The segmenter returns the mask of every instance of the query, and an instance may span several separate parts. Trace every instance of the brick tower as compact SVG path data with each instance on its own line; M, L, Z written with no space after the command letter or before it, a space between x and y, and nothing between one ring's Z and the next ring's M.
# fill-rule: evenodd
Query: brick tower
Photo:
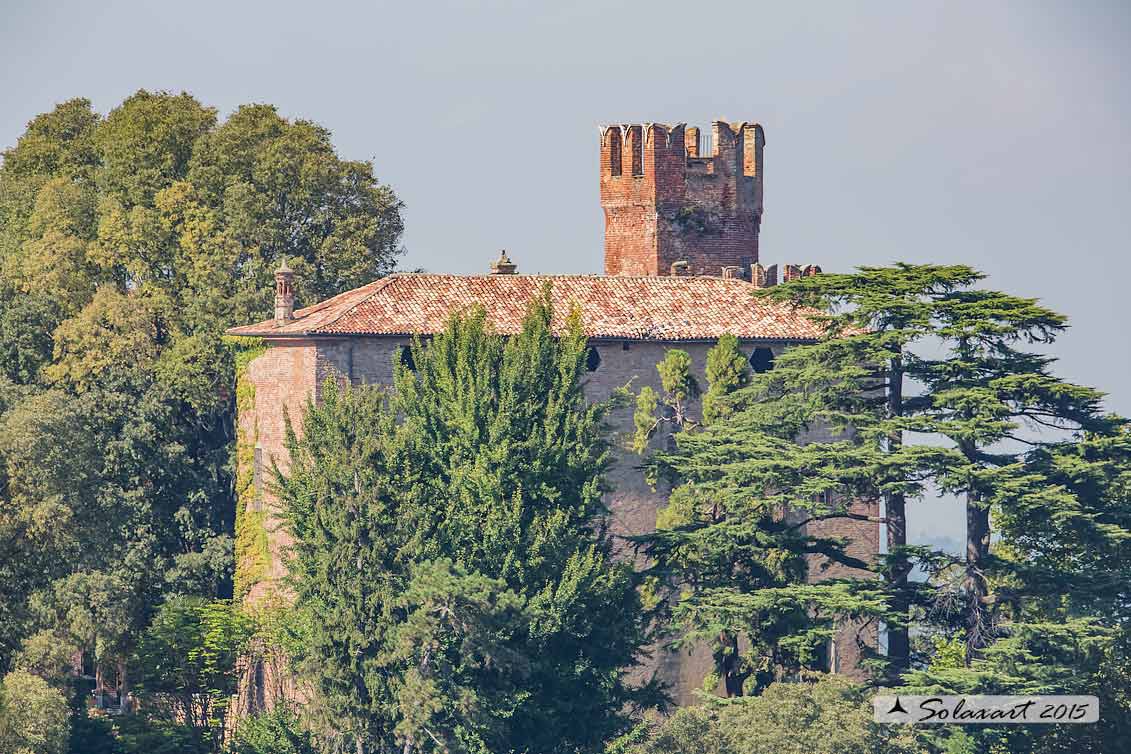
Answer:
M712 155L700 157L699 128L658 124L609 125L601 131L600 195L605 217L605 274L610 275L650 276L680 274L722 276L726 267L736 276L749 277L751 265L758 261L758 238L763 206L763 129L758 124L713 122Z

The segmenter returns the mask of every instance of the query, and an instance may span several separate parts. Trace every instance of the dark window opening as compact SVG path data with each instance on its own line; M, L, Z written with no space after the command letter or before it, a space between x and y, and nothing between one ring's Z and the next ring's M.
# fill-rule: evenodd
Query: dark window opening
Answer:
M599 367L601 362L601 358L599 353L596 348L590 347L587 349L586 362L587 371L592 372L596 371Z
M610 168L611 175L619 177L622 173L622 143L619 127L613 127L609 132Z
M632 126L627 129L625 137L625 143L630 153L631 167L631 174L634 176L643 176L642 151L642 140L643 134L640 126Z
M755 349L749 360L750 365L755 373L764 373L772 370L774 363L774 356L773 352L770 348L760 347Z
M406 345L399 346L399 353L398 357L399 363L415 373L416 367L413 356L411 347Z
M258 712L266 710L266 697L264 664L262 660L256 661L254 677L254 690L252 702L254 706L253 712Z

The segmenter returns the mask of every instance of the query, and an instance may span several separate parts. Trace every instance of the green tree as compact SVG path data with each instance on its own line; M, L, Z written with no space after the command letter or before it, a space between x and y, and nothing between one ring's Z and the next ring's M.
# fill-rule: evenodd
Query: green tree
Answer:
M686 352L672 350L658 366L664 396L645 387L637 399L635 449L641 453L665 425L672 429L674 444L653 453L646 466L650 479L675 484L666 507L657 516L657 532L635 539L650 557L647 572L659 587L665 613L670 610L669 632L674 649L704 643L712 649L716 666L703 685L710 690L719 684L728 698L756 692L783 675L823 664L823 650L843 618L874 618L885 613L883 595L868 583L841 579L809 585L807 560L816 554L859 569L870 565L847 554L841 541L809 536L804 531L804 518L829 515L829 482L806 480L807 473L830 462L809 451L799 450L793 439L801 426L783 422L775 402L773 416L741 411L750 375L735 338L725 337L707 353L709 386L703 412L710 408L711 423L698 420L688 400L700 394Z
M747 357L741 353L738 340L734 335L724 334L708 353L706 368L708 388L703 397L702 413L704 424L725 418L730 415L731 409L726 403L726 397L748 384L751 374Z
M25 671L16 670L4 676L0 686L0 754L64 754L68 744L70 710L64 695L44 680Z
M404 621L394 628L388 662L390 667L402 669L393 687L399 721L395 731L408 750L427 752L491 752L507 746L505 720L511 717L523 699L532 661L523 653L522 637L530 631L525 602L500 580L466 572L443 560L423 562L413 568L408 586L396 607L404 611Z
M482 312L451 320L445 332L412 348L416 371L398 369L394 392L327 385L319 405L307 407L303 439L290 441L291 470L278 481L296 543L291 564L298 609L314 615L301 660L315 680L331 721L363 750L391 746L403 718L396 704L409 663L392 673L387 665L405 631L424 631L452 648L475 636L419 611L429 602L466 604L481 625L493 625L504 602L478 575L494 578L526 603L524 621L504 620L492 640L530 662L528 671L503 676L521 687L497 700L478 682L480 657L446 655L444 669L429 663L429 679L438 689L434 714L447 714L449 700L474 687L480 709L508 709L489 736L494 750L592 751L627 724L627 705L646 701L626 684L625 673L646 641L645 624L630 567L611 561L602 496L610 449L604 420L609 404L587 405L582 390L587 346L575 312L558 338L550 330L552 307L548 290L534 301L519 334L506 338L489 332ZM444 578L451 588L410 605L403 602L414 564L448 558L469 576ZM399 629L412 614L419 620Z
M232 587L234 357L220 339L226 326L271 316L272 270L287 259L310 283L298 294L309 303L390 272L400 251L401 203L374 175L372 164L339 158L325 128L284 119L269 105L245 106L219 124L215 110L187 95L140 91L102 117L83 99L71 100L34 119L0 164L0 375L0 499L0 584L0 665L6 666L24 637L40 629L59 630L98 656L100 666L119 666L161 602L171 595L228 596Z
M1057 566L1045 557L1040 578L1033 569L1034 544L1112 549L1128 535L1121 488L1113 499L1110 486L1067 485L1056 461L1076 453L1091 436L1109 444L1122 437L1121 421L1102 415L1100 392L1061 380L1051 373L1053 358L1023 349L1024 343L1050 343L1066 326L1065 318L1032 300L975 287L982 275L966 267L896 265L891 268L863 268L855 275L819 275L768 292L769 297L822 309L831 338L804 350L775 370L768 395L802 395L800 414L852 428L869 457L856 456L857 468L842 465L837 473L851 471L859 481L847 487L856 496L884 499L892 553L887 570L895 611L905 615L912 591L907 582L910 560L906 540L905 500L910 496L924 496L926 483L966 501L967 543L960 580L951 580L951 595L960 607L969 663L1001 636L1003 620L1018 630L1027 622L1022 604L1038 605L1072 581L1087 594L1110 582L1106 567L1078 568L1070 562ZM991 554L991 515L1021 546ZM904 628L896 624L895 669L906 668ZM1028 534L1013 522L1037 523L1033 511L1045 510L1045 523ZM937 441L908 443L908 434Z
M804 752L808 754L899 754L925 751L924 744L911 726L885 726L874 723L869 689L839 676L820 676L807 682L773 683L760 696L744 698L727 704L684 708L658 724L646 725L609 749L611 754L779 754L783 752Z
M774 368L731 396L732 416L695 432L676 435L678 450L657 455L653 467L679 481L668 516L678 527L657 533L648 544L660 571L685 591L675 615L703 635L717 628L706 618L743 615L752 636L768 632L763 608L776 598L790 598L796 622L769 633L774 651L814 647L822 635L820 618L882 617L889 629L888 680L897 683L910 662L907 630L912 618L935 625L946 639L960 631L966 646L963 667L932 678L944 686L988 689L1079 688L1083 682L1073 668L1090 666L1112 645L1125 599L1120 583L1127 528L1122 421L1102 415L1098 392L1059 380L1051 373L1052 359L1023 349L1025 342L1049 342L1066 325L1062 317L1031 300L975 287L981 276L967 267L901 266L863 269L855 275L819 275L770 289L760 295L808 308L827 328L827 337L813 345L795 347L778 357ZM967 552L959 559L906 543L906 500L956 494L967 504ZM836 544L797 534L804 524L831 518L871 518L845 501L883 501L890 553L873 566L838 555ZM883 577L883 582L799 584L796 573L775 585L764 570L814 552ZM929 584L910 583L908 575L916 560L935 576ZM991 552L990 521L997 520L1003 541ZM1104 561L1071 552L1104 552ZM751 658L762 642L751 639Z
M280 705L271 711L242 719L236 729L230 748L232 754L317 754L309 732L303 729L297 713L285 705Z
M173 599L161 607L142 637L136 652L136 663L139 673L138 689L149 714L187 726L202 741L210 742L212 751L219 751L223 741L229 704L237 685L236 663L246 648L253 630L250 620L228 601L182 597Z
M635 431L633 439L633 449L640 454L645 452L651 439L659 433L662 428L667 427L673 432L694 428L700 423L690 412L692 402L699 398L702 389L691 370L691 357L687 352L679 349L669 349L657 367L661 380L662 393L658 393L650 386L643 387L637 397L634 417Z
M1092 433L1037 447L1025 454L1023 481L1014 486L1015 505L1003 505L992 513L999 537L990 551L995 566L989 575L992 597L1001 602L994 640L967 663L963 629L945 625L935 630L961 648L935 652L926 666L907 675L907 683L933 693L1065 693L1098 695L1102 711L1099 724L1084 726L1058 726L1044 730L1012 725L1003 730L973 730L964 736L971 747L1055 753L1117 750L1131 735L1131 634L1127 632L1128 588L1131 536L1131 509L1128 484L1131 480L1131 435L1125 425L1108 433ZM965 569L959 564L955 580L961 585Z
M37 676L57 686L65 686L68 676L72 673L73 657L79 649L63 635L52 631L41 631L25 639L21 649L15 660L15 669L25 671Z
M1126 718L1126 686L1109 669L1119 661L1127 601L1128 481L1127 423L1101 413L1101 393L1056 378L1052 358L1024 349L1027 343L1049 343L1065 326L1064 318L1034 301L976 287L981 276L971 268L899 265L889 268L864 268L855 274L811 276L760 294L812 310L827 327L827 337L815 345L794 347L777 358L774 370L732 395L733 416L696 432L677 435L678 451L657 456L656 467L684 482L672 498L692 523L687 531L659 532L651 546L661 566L698 540L701 559L674 560L676 577L691 587L684 602L692 608L704 602L731 616L767 595L746 596L749 577L715 569L748 542L781 542L780 529L797 510L808 520L860 516L841 501L883 501L890 553L873 568L883 583L871 582L887 611L840 604L841 617L871 613L889 625L889 682L938 691L1081 693L1099 690L1105 676L1114 682L1110 722L1091 731L1114 741ZM958 558L906 543L906 501L956 495L967 507L967 551ZM808 642L821 611L810 611L775 643L778 648ZM903 636L912 622L941 641L909 658ZM932 575L927 583L910 582L907 575L917 561ZM954 663L954 640L963 642L962 662ZM713 591L697 589L696 579L709 578ZM990 524L995 522L1000 539L992 545ZM1079 743L1082 731L1061 734ZM780 560L758 556L759 565Z

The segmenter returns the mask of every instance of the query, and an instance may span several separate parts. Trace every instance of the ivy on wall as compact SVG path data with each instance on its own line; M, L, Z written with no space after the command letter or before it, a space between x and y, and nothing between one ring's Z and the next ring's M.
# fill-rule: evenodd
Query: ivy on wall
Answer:
M234 451L236 513L235 518L235 549L234 598L238 601L245 599L253 586L267 575L271 560L267 534L267 513L255 505L257 494L255 483L255 449L257 441L257 430L254 425L250 433L238 419L255 408L255 388L247 373L249 364L267 350L266 344L260 338L230 337L225 341L234 350L237 413L236 430L237 435Z

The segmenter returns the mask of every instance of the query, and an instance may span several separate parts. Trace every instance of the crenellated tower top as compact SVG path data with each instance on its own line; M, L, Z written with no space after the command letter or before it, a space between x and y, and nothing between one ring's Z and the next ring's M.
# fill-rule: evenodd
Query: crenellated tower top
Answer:
M723 275L723 268L740 267L747 271L758 259L758 237L762 213L764 132L760 124L744 122L732 123L720 120L713 123L710 154L703 155L700 129L682 124L670 125L654 123L613 125L601 128L600 193L606 221L605 250L605 272L611 275L668 275L677 263L686 261L686 275Z

